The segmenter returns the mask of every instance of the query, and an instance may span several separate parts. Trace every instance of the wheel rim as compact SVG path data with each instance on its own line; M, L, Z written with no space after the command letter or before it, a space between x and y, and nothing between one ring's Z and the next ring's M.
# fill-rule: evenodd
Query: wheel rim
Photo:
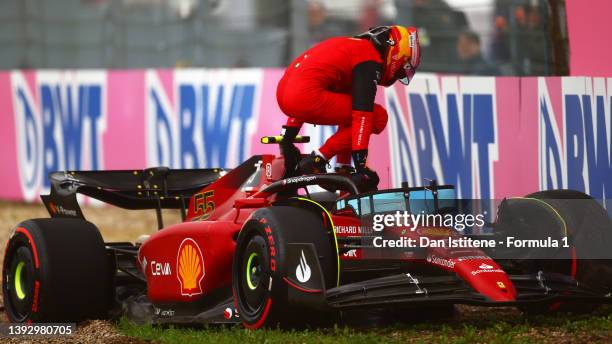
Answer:
M32 310L35 273L33 258L32 254L29 248L25 246L18 246L8 251L12 253L8 259L4 276L3 291L5 294L5 306L11 320L15 322L22 322L28 319Z
M22 275L23 269L25 265L25 262L21 261L17 264L15 271L14 278L14 288L18 299L21 300L25 299L26 295L25 289L23 285L24 280L22 280ZM27 276L24 276L24 279L27 279Z
M246 267L246 278L247 284L250 290L256 290L260 280L261 276L261 267L257 253L255 251L249 255Z
M249 240L246 245L241 263L241 269L238 271L244 271L240 275L239 292L244 308L242 312L254 316L263 310L269 297L269 293L263 281L270 276L267 268L267 247L265 239L259 235L255 235Z

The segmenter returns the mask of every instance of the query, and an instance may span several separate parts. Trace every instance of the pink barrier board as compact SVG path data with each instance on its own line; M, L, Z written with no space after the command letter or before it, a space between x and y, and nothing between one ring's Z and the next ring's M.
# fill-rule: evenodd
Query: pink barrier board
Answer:
M612 32L612 21L610 21L610 14L612 11L612 3L608 0L566 0L567 23L569 40L570 58L570 75L581 76L608 76L612 75L612 45L609 44L610 40L609 33Z
M0 199L34 200L50 186L45 175L57 170L129 169L163 165L175 168L234 167L254 154L276 153L277 147L260 145L260 136L278 134L286 118L276 104L276 85L282 74L282 69L181 69L177 70L0 71L0 143L5 163L0 173L4 185L0 192ZM399 187L403 181L411 185L422 185L431 179L457 186L459 196L465 198L498 198L525 194L543 189L568 188L582 190L598 198L612 194L611 139L612 131L610 90L612 78L570 77L561 78L469 77L421 74L407 87L400 85L379 89L376 101L388 109L389 120L386 130L372 138L369 164L377 170L381 178L380 188ZM311 143L301 146L304 152L316 148L335 131L335 127L306 125L301 132L312 137Z

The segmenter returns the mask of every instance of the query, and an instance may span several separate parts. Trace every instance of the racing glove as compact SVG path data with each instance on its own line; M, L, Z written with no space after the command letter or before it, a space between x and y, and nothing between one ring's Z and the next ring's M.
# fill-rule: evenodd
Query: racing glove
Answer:
M352 180L356 185L360 192L364 192L373 191L377 190L377 186L380 180L376 172L368 168L366 164L368 153L367 148L362 150L353 151L352 155L356 171L356 173L352 174L351 177Z

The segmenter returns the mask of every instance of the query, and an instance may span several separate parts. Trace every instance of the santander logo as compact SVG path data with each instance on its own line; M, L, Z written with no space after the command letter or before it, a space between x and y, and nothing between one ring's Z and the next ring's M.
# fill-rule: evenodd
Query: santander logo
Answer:
M478 267L478 270L475 270L470 273L474 276L477 275L481 273L504 273L504 271L500 269L485 263L481 263Z

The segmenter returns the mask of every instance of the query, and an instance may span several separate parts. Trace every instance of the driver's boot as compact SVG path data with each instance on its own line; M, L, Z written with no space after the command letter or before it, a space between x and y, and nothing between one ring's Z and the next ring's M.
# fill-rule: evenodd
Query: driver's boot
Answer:
M356 171L354 167L350 165L344 164L339 164L341 165L337 165L334 169L335 173L346 176L349 176L355 173Z

